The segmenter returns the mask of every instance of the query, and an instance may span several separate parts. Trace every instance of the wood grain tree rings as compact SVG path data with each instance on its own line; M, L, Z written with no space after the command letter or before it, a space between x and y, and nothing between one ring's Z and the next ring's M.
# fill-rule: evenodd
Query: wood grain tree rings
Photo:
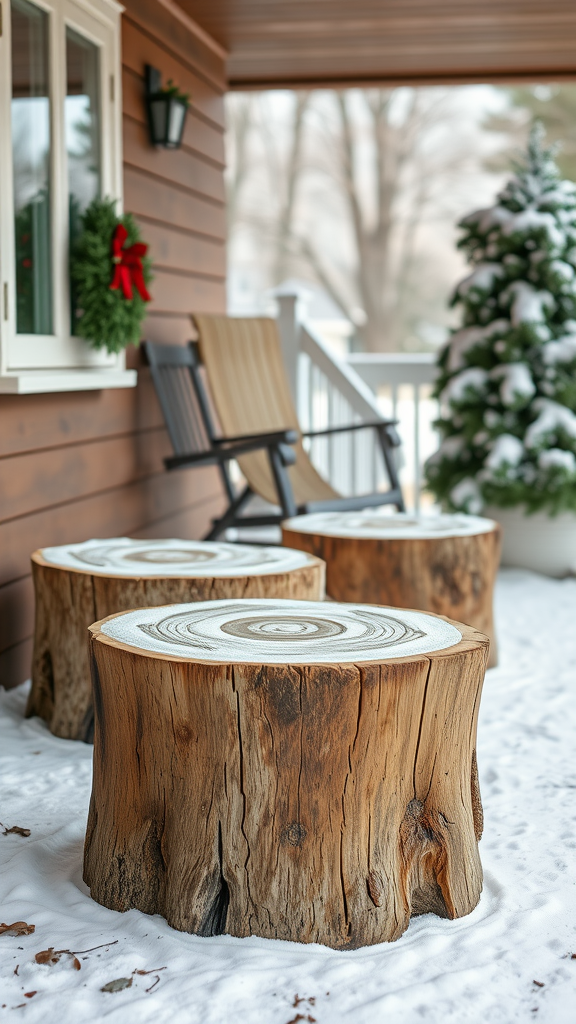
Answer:
M213 598L270 597L320 600L324 595L324 564L316 558L283 548L169 539L139 541L123 537L38 550L32 556L36 609L32 680L26 715L40 715L47 722L51 731L59 737L92 741L93 717L87 638L87 625L114 612L182 601L202 601Z
M318 556L326 562L326 589L329 596L338 601L359 601L422 609L470 624L489 636L491 643L489 666L497 665L497 644L493 619L493 591L500 558L501 532L499 525L490 519L462 514L442 515L379 514L372 509L361 512L318 513L296 517L283 523L283 544Z
M94 777L85 847L84 878L95 901L120 912L133 908L162 916L176 929L203 935L251 935L322 944L341 949L394 940L407 928L411 915L432 912L452 919L468 914L478 902L483 882L477 844L483 827L475 754L477 716L489 640L472 628L424 613L372 606L297 601L229 600L132 611L90 626L95 709Z

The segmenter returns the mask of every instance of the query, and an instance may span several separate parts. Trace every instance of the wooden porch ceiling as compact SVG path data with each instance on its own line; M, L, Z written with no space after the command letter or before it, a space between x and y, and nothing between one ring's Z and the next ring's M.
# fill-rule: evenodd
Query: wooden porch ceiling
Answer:
M575 0L177 0L181 8L228 52L228 77L230 89L381 84L576 79L576 5Z

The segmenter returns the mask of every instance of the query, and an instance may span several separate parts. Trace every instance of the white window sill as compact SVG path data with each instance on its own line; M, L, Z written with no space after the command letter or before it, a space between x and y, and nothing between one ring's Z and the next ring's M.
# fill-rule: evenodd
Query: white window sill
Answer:
M23 394L80 391L135 387L137 383L137 371L122 369L78 369L72 370L58 369L56 370L27 370L10 372L0 375L0 394Z

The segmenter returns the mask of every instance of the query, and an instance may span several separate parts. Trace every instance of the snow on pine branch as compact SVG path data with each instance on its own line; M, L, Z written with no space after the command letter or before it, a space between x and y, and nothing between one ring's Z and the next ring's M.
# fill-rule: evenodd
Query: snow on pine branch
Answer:
M428 487L449 509L480 512L484 503L506 506L524 505L529 512L542 508L554 513L568 508L576 512L576 186L561 180L550 151L543 148L540 133L532 132L525 161L498 196L494 206L472 212L459 223L463 233L459 246L466 252L472 270L455 288L452 303L462 310L462 321L439 356L439 370L435 392L441 403L441 414L437 424L443 443L426 465Z

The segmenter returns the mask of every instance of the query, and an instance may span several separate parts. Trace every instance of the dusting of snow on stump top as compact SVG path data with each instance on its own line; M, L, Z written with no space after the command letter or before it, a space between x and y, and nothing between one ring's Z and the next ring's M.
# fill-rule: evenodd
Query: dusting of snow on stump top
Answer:
M421 539L435 539L470 536L489 532L496 528L496 523L490 519L461 513L432 515L420 514L396 513L392 515L371 510L364 510L360 512L337 512L315 513L286 520L282 525L285 530L326 536L389 540L396 539L416 540Z
M284 573L298 569L314 561L311 557L301 552L284 548L174 539L140 540L125 538L94 539L81 543L41 549L41 554L45 561L58 567L107 576L150 578L227 578Z
M455 626L441 618L416 611L368 605L265 599L207 601L137 610L109 617L100 625L101 633L141 653L149 652L187 660L219 663L276 664L314 664L379 662L393 658L415 656L449 648L460 642L462 635Z

